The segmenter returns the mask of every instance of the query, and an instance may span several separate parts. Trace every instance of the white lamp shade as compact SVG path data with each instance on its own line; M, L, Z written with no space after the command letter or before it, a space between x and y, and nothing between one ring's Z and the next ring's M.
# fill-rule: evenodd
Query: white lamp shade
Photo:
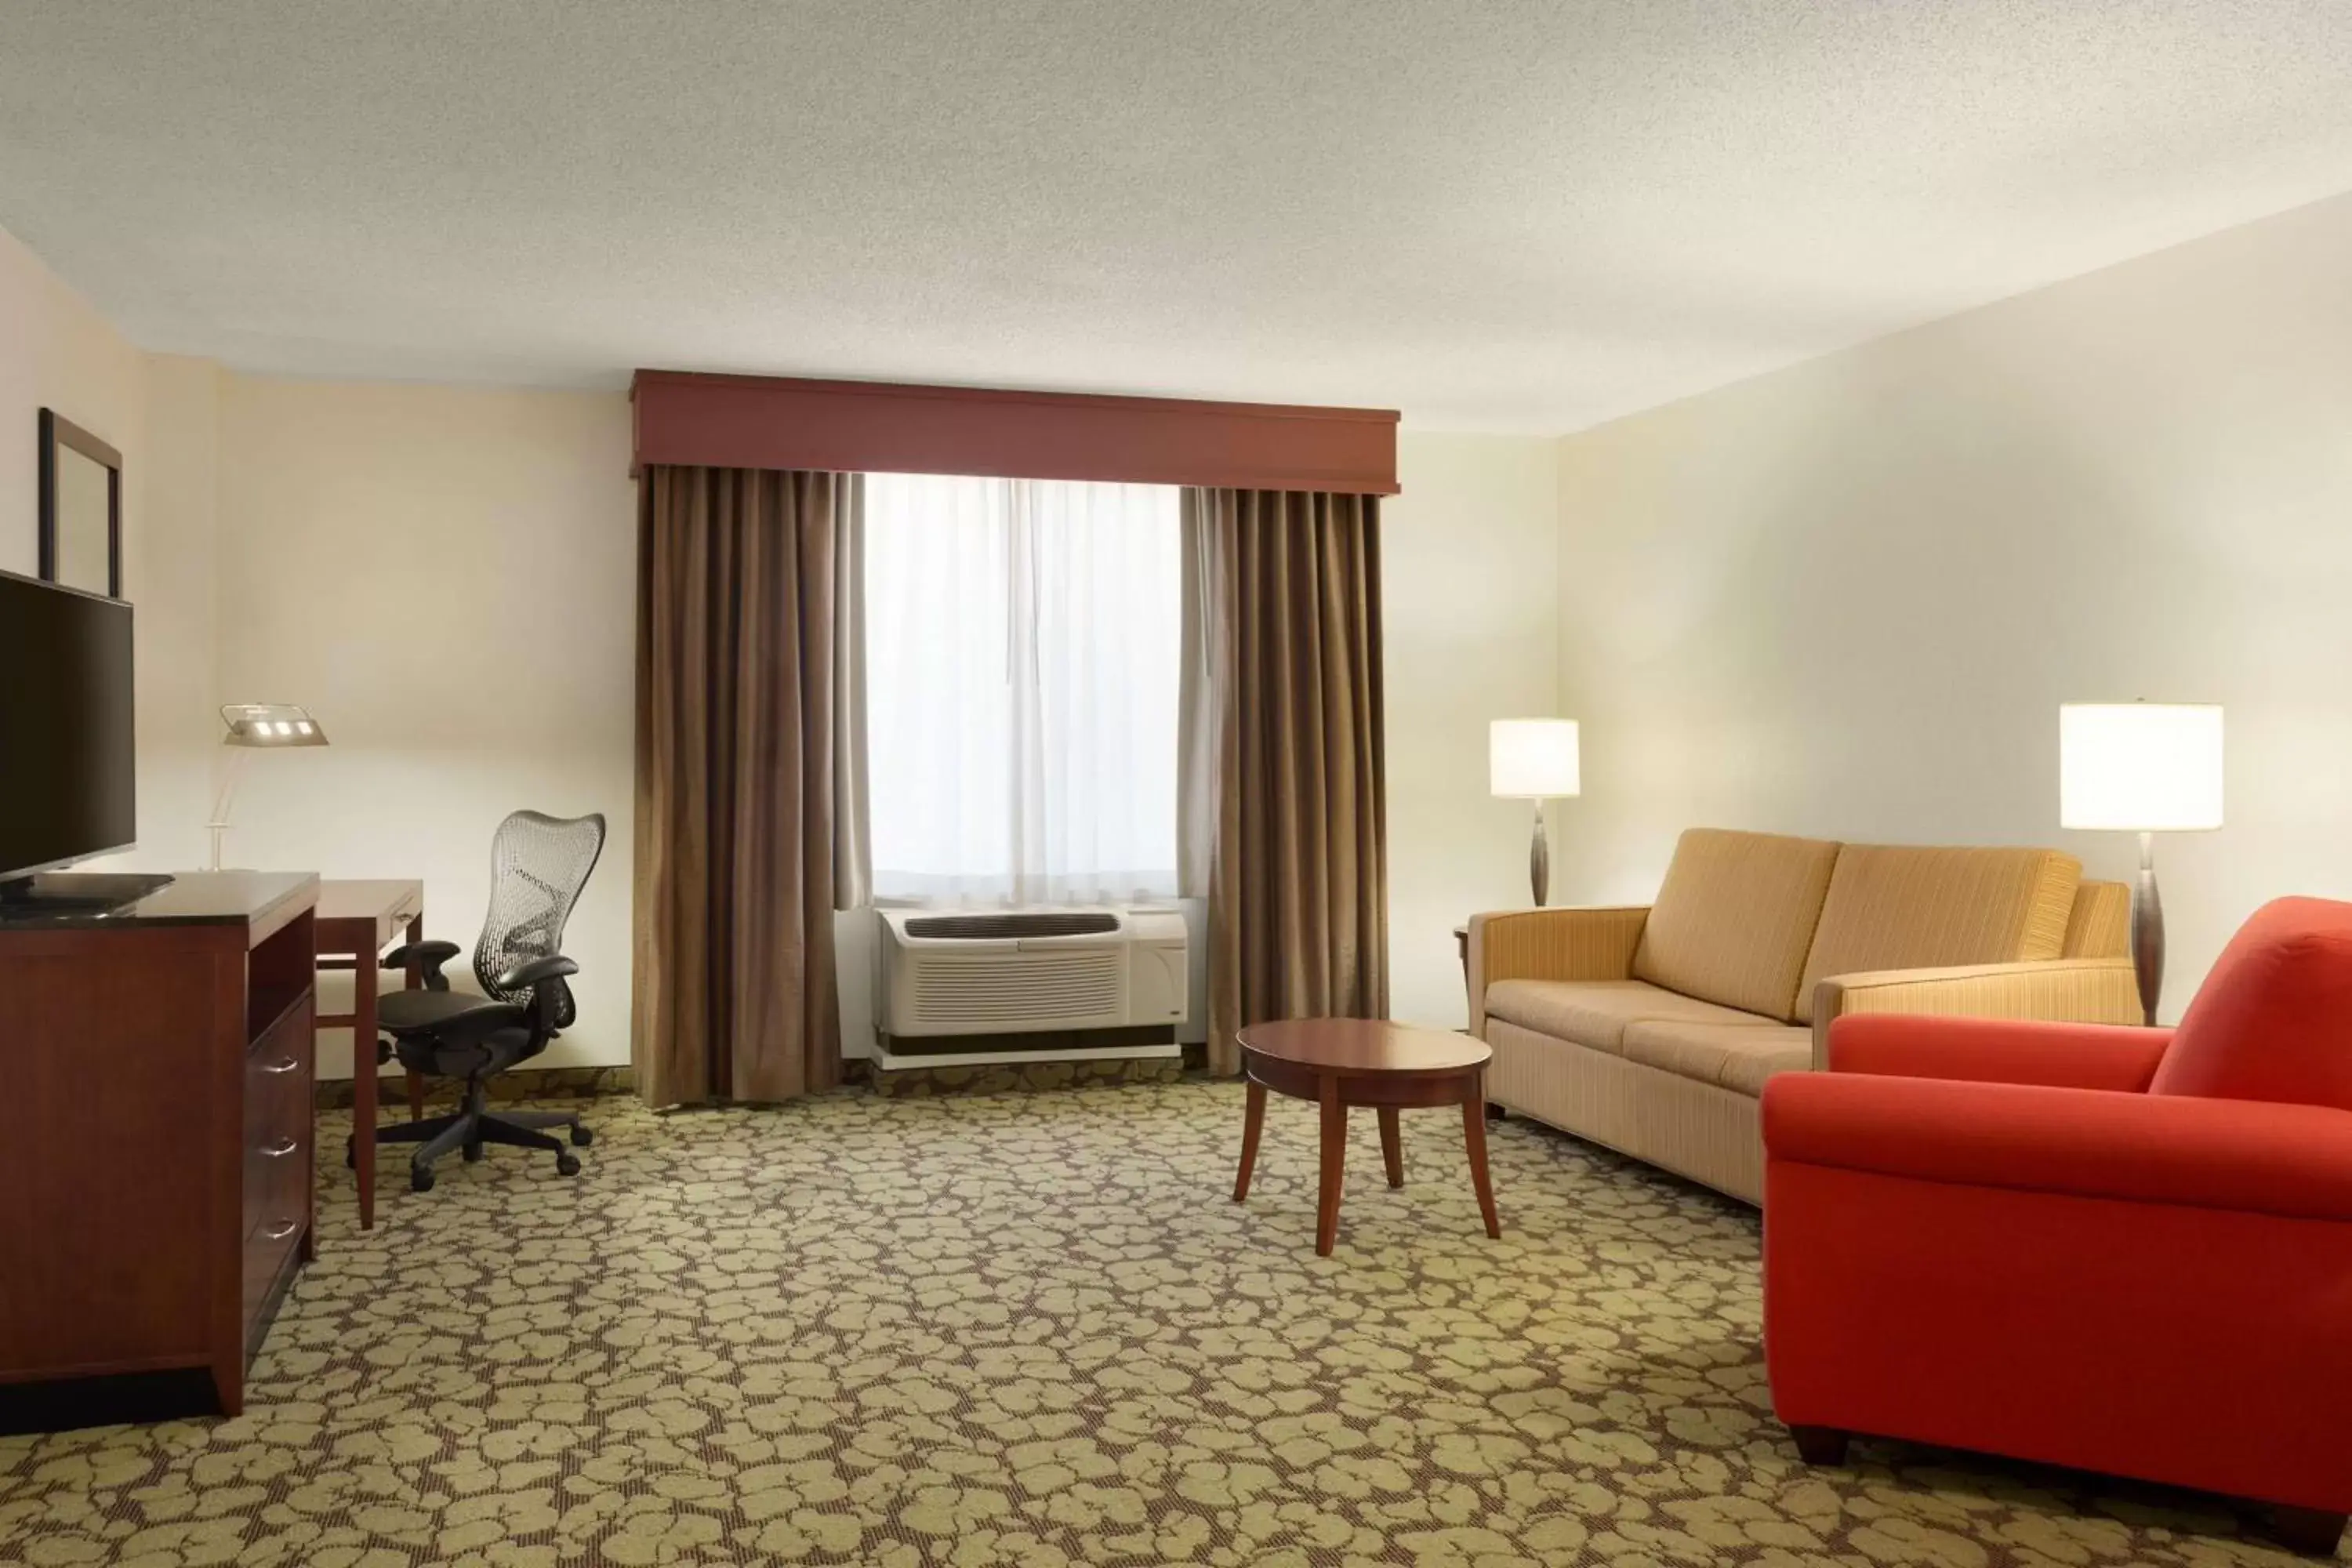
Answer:
M2062 704L2060 716L2062 826L2068 828L2142 831L2185 831L2220 828L2223 820L2223 712L2217 704Z
M1490 731L1490 793L1496 797L1538 799L1575 796L1580 792L1579 727L1576 721L1549 719L1493 721Z

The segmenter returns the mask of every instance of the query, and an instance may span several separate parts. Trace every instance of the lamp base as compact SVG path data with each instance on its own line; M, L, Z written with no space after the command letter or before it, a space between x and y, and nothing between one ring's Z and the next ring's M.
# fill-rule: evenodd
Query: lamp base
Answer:
M2132 918L2132 952L2136 978L2146 1026L2155 1027L2161 994L2165 957L2164 917L2154 865L2152 833L2139 834L2140 863Z
M1545 907L1548 900L1549 870L1549 856L1544 813L1544 803L1538 799L1535 804L1535 816L1529 861L1533 902L1536 908Z

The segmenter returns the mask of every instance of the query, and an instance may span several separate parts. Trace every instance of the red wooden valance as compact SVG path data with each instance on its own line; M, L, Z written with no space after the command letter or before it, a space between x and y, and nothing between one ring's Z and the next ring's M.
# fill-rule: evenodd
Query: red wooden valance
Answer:
M1396 494L1395 411L1060 394L639 370L633 383L635 467L646 464L844 471L950 473L992 477L1103 480L1382 495Z

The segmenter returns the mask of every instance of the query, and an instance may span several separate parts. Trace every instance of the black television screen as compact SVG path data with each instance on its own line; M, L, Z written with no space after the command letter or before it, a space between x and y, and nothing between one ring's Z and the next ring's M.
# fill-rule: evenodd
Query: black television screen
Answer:
M135 838L135 766L131 606L126 603L0 572L0 879L129 847Z

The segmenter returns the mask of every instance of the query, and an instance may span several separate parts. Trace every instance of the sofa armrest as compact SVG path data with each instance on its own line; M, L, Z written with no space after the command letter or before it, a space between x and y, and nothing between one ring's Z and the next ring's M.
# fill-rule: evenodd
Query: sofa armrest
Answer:
M1762 1110L1769 1189L1771 1165L1787 1162L1924 1182L2352 1222L2352 1112L2330 1107L2062 1088L1837 1074L1787 1073L1767 1082Z
M1466 971L1471 1033L1483 1039L1486 1017L1483 999L1489 984L1506 979L1591 981L1628 979L1648 911L1648 906L1553 908L1475 914L1469 920Z
M2078 958L1850 973L1824 978L1816 984L1813 1016L1814 1067L1827 1068L1830 1027L1838 1018L1864 1012L2117 1025L2138 1024L2142 1018L2134 968L2128 958Z
M2133 1026L1887 1014L1861 1014L1840 1018L1829 1032L1826 1064L1831 1072L2141 1092L2147 1089L2171 1037L2171 1030Z

